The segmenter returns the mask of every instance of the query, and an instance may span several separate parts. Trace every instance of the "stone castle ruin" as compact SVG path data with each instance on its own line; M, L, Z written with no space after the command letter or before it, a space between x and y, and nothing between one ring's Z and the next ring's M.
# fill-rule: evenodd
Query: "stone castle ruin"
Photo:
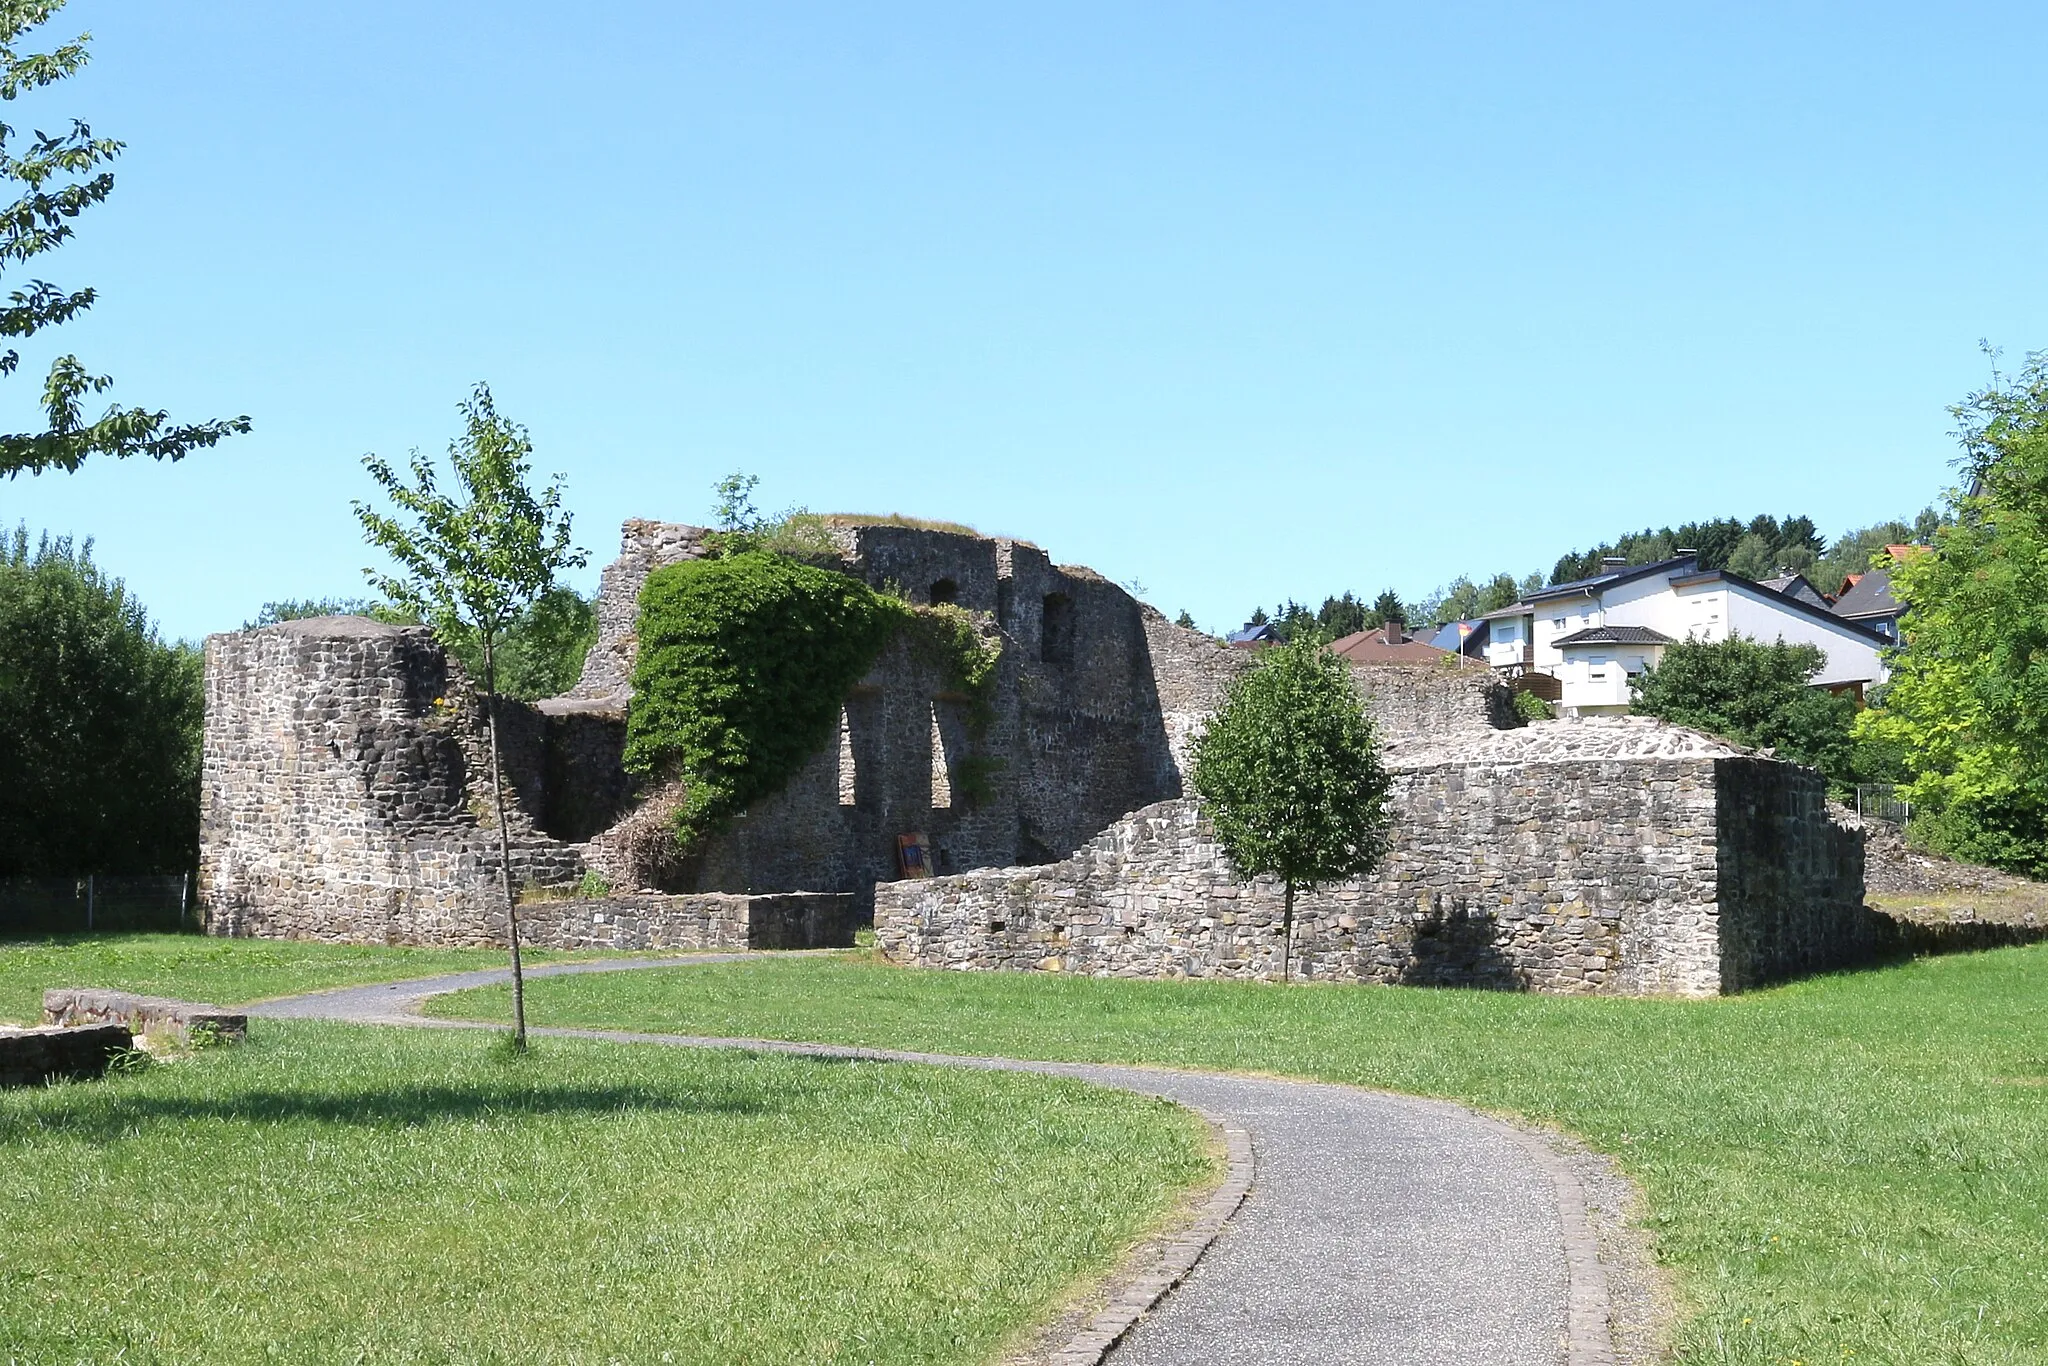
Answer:
M1055 564L1033 544L884 523L836 527L840 570L921 604L955 603L1001 648L992 688L975 716L939 666L898 640L846 697L839 730L787 783L694 849L674 846L674 790L638 791L622 765L640 589L653 569L709 554L702 528L631 520L598 596L599 637L572 692L537 704L498 701L522 937L553 947L796 947L849 942L853 923L872 917L882 952L904 964L1158 977L1276 977L1280 890L1236 878L1184 784L1188 745L1249 657L1168 620L1092 570ZM1427 665L1354 666L1396 773L1395 853L1378 875L1304 896L1297 909L1296 974L1313 980L1474 984L1569 992L1712 994L1859 960L1876 944L1862 900L1862 837L1830 820L1818 774L1685 731L1635 719L1521 725L1492 674ZM428 630L332 616L212 637L207 644L200 895L212 933L367 943L486 944L505 940L482 703ZM923 835L935 877L905 877L898 837Z

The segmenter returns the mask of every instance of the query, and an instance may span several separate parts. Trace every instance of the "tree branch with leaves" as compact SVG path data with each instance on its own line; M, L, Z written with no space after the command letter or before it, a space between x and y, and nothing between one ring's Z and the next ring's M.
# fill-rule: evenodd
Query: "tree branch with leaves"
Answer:
M487 385L479 383L461 408L466 430L447 449L455 486L444 492L434 461L413 451L409 482L374 453L363 462L398 514L390 516L356 500L352 505L368 540L396 562L395 574L365 568L366 578L386 600L432 626L445 646L470 641L480 654L496 818L514 991L514 1043L523 1050L526 1040L522 971L500 750L496 685L499 649L516 618L551 589L559 572L586 564L588 555L570 544L571 518L561 505L560 476L537 496L527 487L533 447L525 429L500 416Z
M41 400L48 426L43 432L0 434L0 473L9 476L48 469L75 470L92 454L121 458L139 455L171 462L251 428L247 417L177 425L165 411L112 405L96 418L86 416L86 400L111 388L112 377L92 373L75 355L57 356L45 378ZM115 179L106 166L124 147L119 141L94 136L86 123L73 119L68 129L49 134L37 129L24 145L15 126L0 122L0 178L24 186L24 193L0 210L0 275L62 245L74 235L74 219L110 196ZM64 0L0 0L0 101L9 102L73 75L86 64L89 33L44 52L24 51L22 40L60 9ZM69 321L90 308L98 296L90 287L71 291L35 278L0 303L0 338L24 340ZM22 361L18 348L0 350L0 377L15 375Z

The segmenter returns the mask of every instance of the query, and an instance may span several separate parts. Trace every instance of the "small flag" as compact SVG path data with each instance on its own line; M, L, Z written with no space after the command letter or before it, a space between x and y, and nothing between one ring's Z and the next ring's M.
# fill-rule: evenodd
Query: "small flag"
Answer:
M1461 642L1476 630L1476 622L1461 621L1457 624L1459 638Z

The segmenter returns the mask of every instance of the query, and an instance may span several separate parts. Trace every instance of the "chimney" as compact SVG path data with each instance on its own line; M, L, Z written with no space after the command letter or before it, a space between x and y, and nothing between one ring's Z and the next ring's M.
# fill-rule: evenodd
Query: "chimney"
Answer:
M1603 570L1613 570L1627 567L1627 560L1625 556L1607 556L1602 558L1602 564Z
M1678 547L1675 552L1676 557L1697 557L1699 552L1696 548L1686 547Z
M1398 645L1405 641L1404 628L1405 624L1399 617L1389 618L1385 623L1384 638L1385 643L1389 645Z

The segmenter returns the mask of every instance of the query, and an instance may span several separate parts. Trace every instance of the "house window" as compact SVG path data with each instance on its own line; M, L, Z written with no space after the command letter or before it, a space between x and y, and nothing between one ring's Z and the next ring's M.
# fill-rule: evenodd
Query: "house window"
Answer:
M1553 625L1555 629L1560 630L1565 629L1567 618L1561 616L1553 619Z

